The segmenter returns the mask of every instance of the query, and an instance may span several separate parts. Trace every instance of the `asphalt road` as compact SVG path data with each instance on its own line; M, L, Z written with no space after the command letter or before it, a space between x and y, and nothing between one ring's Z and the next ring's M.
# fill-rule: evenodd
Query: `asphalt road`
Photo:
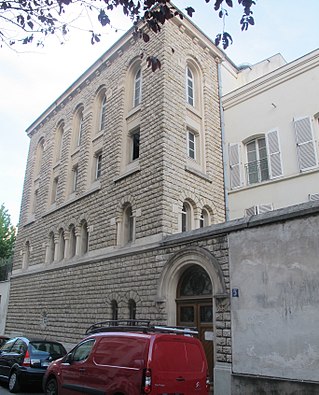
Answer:
M7 385L3 383L0 383L0 395L7 395L11 394L8 389ZM43 395L43 392L39 392L39 389L33 391L31 390L27 391L29 392L19 392L19 395Z

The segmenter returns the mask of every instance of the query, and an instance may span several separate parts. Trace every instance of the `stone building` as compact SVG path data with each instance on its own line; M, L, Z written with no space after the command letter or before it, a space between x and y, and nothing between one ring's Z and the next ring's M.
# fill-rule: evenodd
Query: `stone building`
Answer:
M173 18L145 47L128 32L99 59L29 127L30 147L27 164L19 229L16 246L6 326L6 333L20 333L51 337L72 345L82 338L87 327L94 322L114 318L147 318L163 323L198 327L208 358L211 377L230 371L231 349L228 254L227 237L223 232L207 238L204 227L225 221L223 165L221 137L218 70L224 55L212 42L187 19ZM146 51L161 58L162 69L153 73L139 55ZM189 237L196 228L202 237L194 239Z

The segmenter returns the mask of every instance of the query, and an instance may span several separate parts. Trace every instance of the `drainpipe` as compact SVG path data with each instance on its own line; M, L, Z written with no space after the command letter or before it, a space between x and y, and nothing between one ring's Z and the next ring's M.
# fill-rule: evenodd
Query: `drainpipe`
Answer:
M221 65L222 59L216 59L217 64L218 84L219 104L220 116L221 138L222 149L223 165L224 189L225 211L225 217L226 223L229 219L229 210L228 189L228 174L227 170L228 162L228 151L226 146L225 137L224 114L222 102L222 86L221 69Z

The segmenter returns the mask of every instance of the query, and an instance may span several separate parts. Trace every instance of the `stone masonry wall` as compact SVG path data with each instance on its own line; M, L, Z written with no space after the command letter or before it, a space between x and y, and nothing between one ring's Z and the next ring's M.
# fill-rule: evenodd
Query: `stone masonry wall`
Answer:
M117 257L114 256L103 260L84 260L71 266L52 269L40 270L36 272L14 276L11 280L11 288L6 333L11 334L18 333L38 337L44 336L62 341L68 344L75 343L84 337L85 329L95 322L111 319L111 300L117 300L119 309L118 317L124 319L129 317L128 304L129 299L135 300L137 307L137 318L144 318L153 320L159 323L167 323L167 317L165 304L160 306L155 303L160 276L166 264L173 255L188 247L199 247L210 252L217 260L223 275L227 291L229 293L229 273L227 236L222 234L215 237L203 237L201 232L190 241L179 239L172 245L165 246L165 242L158 246L147 250L130 251ZM215 327L216 339L215 343L216 351L216 360L222 362L231 362L230 307L228 298L216 300Z

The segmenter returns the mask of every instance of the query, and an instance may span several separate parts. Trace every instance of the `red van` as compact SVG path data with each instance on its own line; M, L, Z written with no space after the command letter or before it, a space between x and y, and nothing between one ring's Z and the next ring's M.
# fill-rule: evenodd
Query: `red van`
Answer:
M175 327L153 326L147 321L130 320L123 322L108 321L93 325L89 330L90 335L83 340L69 353L63 358L51 363L45 375L43 383L45 395L72 395L85 394L108 395L139 395L143 394L158 395L207 395L209 390L208 370L206 358L201 342L193 336L195 332L187 328L183 329Z

